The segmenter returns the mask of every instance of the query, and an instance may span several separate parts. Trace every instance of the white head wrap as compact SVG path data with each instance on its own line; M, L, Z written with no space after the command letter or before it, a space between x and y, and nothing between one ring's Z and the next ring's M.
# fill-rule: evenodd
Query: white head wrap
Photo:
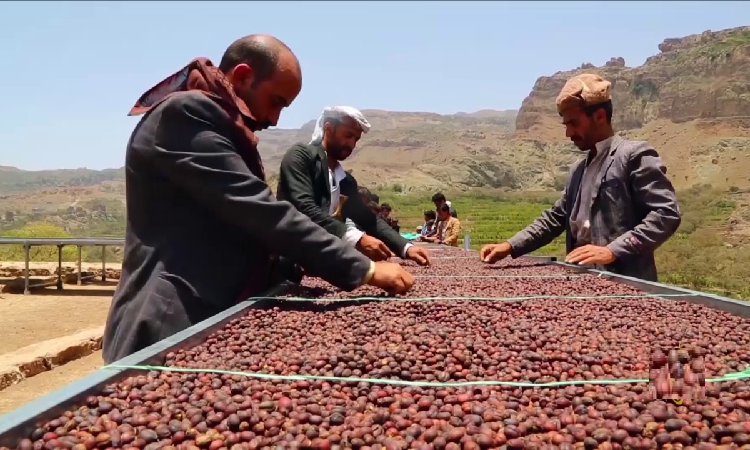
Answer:
M327 119L340 119L346 117L348 117L357 122L364 134L368 132L371 126L360 111L352 107L344 106L333 106L331 107L326 107L317 121L315 127L310 144L316 145L321 143L323 141L324 131L324 125Z

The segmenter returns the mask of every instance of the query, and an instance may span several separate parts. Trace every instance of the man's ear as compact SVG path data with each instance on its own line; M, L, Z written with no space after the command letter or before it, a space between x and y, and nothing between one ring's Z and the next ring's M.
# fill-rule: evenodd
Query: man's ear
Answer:
M601 109L597 109L594 113L594 118L596 123L600 125L603 125L607 123L606 112L603 108L599 108Z
M240 64L230 71L232 84L241 89L243 89L247 86L252 85L254 78L254 72L252 68L247 64Z
M334 127L332 123L328 122L326 123L325 123L323 128L324 130L324 136L326 135L330 136L334 131Z

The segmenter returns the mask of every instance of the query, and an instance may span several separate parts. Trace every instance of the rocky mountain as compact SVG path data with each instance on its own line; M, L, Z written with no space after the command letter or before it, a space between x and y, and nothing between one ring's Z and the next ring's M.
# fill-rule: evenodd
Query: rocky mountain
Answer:
M364 136L347 165L350 169L364 168L364 182L382 184L400 184L404 186L441 186L447 178L443 172L456 160L456 154L462 162L467 151L469 160L475 156L473 143L492 142L505 139L513 131L517 111L505 111L484 110L474 113L459 113L452 115L443 115L426 112L396 112L366 109L362 111L374 128ZM0 194L44 188L60 188L82 186L92 186L105 181L124 180L124 168L99 171L84 169L41 171L26 171L6 166L7 177L0 166ZM281 158L286 150L296 142L308 142L313 132L315 120L311 120L298 129L272 129L259 132L259 148L269 175L277 174ZM477 186L485 184L481 177L469 182ZM488 147L481 151L491 155L494 150ZM410 172L418 177L410 180ZM474 167L474 163L468 163L468 167ZM420 165L421 169L411 170Z
M655 120L666 119L680 124L691 120L741 117L750 115L750 27L741 27L715 32L710 31L681 38L666 38L659 46L660 53L647 59L642 66L628 67L622 57L613 57L601 68L587 62L574 70L541 77L535 83L530 94L522 103L516 123L517 130L533 130L537 127L549 125L550 120L554 120L553 126L559 129L555 107L555 98L567 80L573 75L586 72L599 74L612 82L613 103L615 107L614 126L624 130L640 128Z
M365 181L379 178L378 171L382 170L387 176L380 182L396 184L411 176L404 174L427 161L434 162L447 160L439 154L444 147L455 153L461 154L465 151L454 147L462 140L486 140L486 133L505 135L513 131L517 111L504 111L484 110L473 113L461 113L447 115L425 112L398 112L364 109L363 113L372 125L372 130L362 138L353 155L346 165L353 170L364 171ZM295 130L268 130L259 133L260 141L259 147L269 174L277 173L280 160L287 148L297 142L308 142L313 132L315 119ZM441 184L439 179L428 181L432 171L423 167L426 171L418 175L422 184ZM441 174L431 174L440 178Z
M363 110L374 128L362 140L346 165L361 183L375 188L390 187L399 190L486 187L514 189L560 189L570 164L581 155L565 140L555 108L555 98L569 76L585 72L598 73L612 82L615 127L626 137L648 140L659 151L669 168L669 173L678 188L704 183L722 187L750 188L750 33L749 26L664 40L658 47L659 52L640 66L630 68L622 57L614 57L599 67L587 62L574 69L539 78L517 112L488 110L447 115L424 112L392 112L377 110ZM122 181L122 168L99 172L87 170L29 172L0 167L0 195L11 191L91 186L109 183L108 192L117 191L115 184ZM277 173L281 155L292 143L309 140L315 121L310 121L299 129L277 129L260 132L260 148L269 174Z
M104 182L124 180L124 172L123 168L117 169L94 170L85 168L32 171L26 171L12 166L0 166L0 194L52 188L65 188L97 185Z
M575 69L540 77L534 84L528 97L523 101L512 128L507 122L513 113L492 111L440 116L433 114L366 112L375 124L372 132L364 137L347 165L362 183L373 185L397 185L403 188L457 188L486 186L514 189L539 189L560 188L570 164L581 155L565 139L555 107L555 98L570 76L586 72L598 73L612 82L615 128L627 138L648 140L660 152L669 168L669 173L678 188L707 183L720 187L750 187L750 49L750 26L713 32L709 31L681 38L668 38L658 45L659 52L640 66L630 67L622 57L613 57L601 66L585 63ZM311 124L300 136L307 140L312 128ZM269 153L269 163L278 155ZM272 173L277 164L270 164Z
M586 72L599 74L612 82L615 127L630 138L647 140L660 152L676 185L683 187L701 183L708 183L721 187L747 188L750 184L748 176L750 149L750 27L740 27L715 32L709 31L681 38L666 38L658 47L660 52L646 60L642 66L629 67L622 57L613 57L600 68L586 62L576 69L541 77L535 83L530 94L523 102L516 121L516 137L542 139L552 149L560 147L565 140L555 108L555 99L567 79L574 75Z

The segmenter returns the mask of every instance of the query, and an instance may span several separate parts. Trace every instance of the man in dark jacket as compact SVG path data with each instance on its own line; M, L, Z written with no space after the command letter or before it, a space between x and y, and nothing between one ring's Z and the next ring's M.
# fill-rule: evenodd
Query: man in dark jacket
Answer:
M367 132L370 126L358 110L348 107L330 107L325 109L318 121L310 144L297 143L287 151L281 162L277 193L278 199L288 201L300 211L331 233L347 242L375 261L385 260L393 253L422 265L429 265L429 253L425 248L411 244L363 203L356 181L352 175L345 172L340 163L351 155L363 132ZM346 226L347 218L356 226Z
M674 234L681 222L681 215L674 189L666 174L666 168L656 150L646 142L625 140L615 135L612 126L612 106L609 82L594 74L583 74L571 78L564 86L556 100L558 110L566 129L566 136L581 150L587 152L587 157L574 164L561 198L539 218L506 242L488 245L481 249L480 256L486 263L493 263L509 256L518 257L542 247L564 232L566 236L567 262L652 281L657 281L657 271L654 259L654 251Z
M254 35L236 41L226 51L218 68L205 59L197 59L140 97L131 114L145 113L129 140L126 157L126 187L127 223L122 273L108 317L103 342L104 358L108 364L142 349L268 289L272 277L271 254L285 255L306 269L309 274L316 275L347 291L368 283L394 293L408 291L414 279L397 264L373 263L354 249L334 237L285 202L277 201L268 190L254 132L277 124L281 109L292 103L301 88L300 64L290 49L273 37Z

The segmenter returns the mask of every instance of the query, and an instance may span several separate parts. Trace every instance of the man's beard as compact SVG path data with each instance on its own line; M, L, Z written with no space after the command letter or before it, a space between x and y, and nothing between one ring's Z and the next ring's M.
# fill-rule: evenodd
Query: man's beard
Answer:
M588 151L590 147L585 139L576 139L570 138L571 142L578 150L583 151Z
M348 158L352 154L353 150L347 147L338 145L339 144L335 144L327 151L338 161L342 161Z
M251 99L255 92L252 88L248 91L243 93L235 88L235 94L243 101L250 111L253 116L257 115L253 112L254 107L254 103ZM267 129L273 125L268 121L261 121L255 118L251 121L245 121L249 129L254 132L261 131Z
M584 135L579 135L571 137L571 141L577 149L583 152L587 152L596 149L595 145L597 141L594 137L599 135L598 131L598 127L593 124L588 128L586 129Z
M252 123L248 123L248 127L251 131L256 132L264 130L270 127L271 126L270 122L263 122L253 121Z

